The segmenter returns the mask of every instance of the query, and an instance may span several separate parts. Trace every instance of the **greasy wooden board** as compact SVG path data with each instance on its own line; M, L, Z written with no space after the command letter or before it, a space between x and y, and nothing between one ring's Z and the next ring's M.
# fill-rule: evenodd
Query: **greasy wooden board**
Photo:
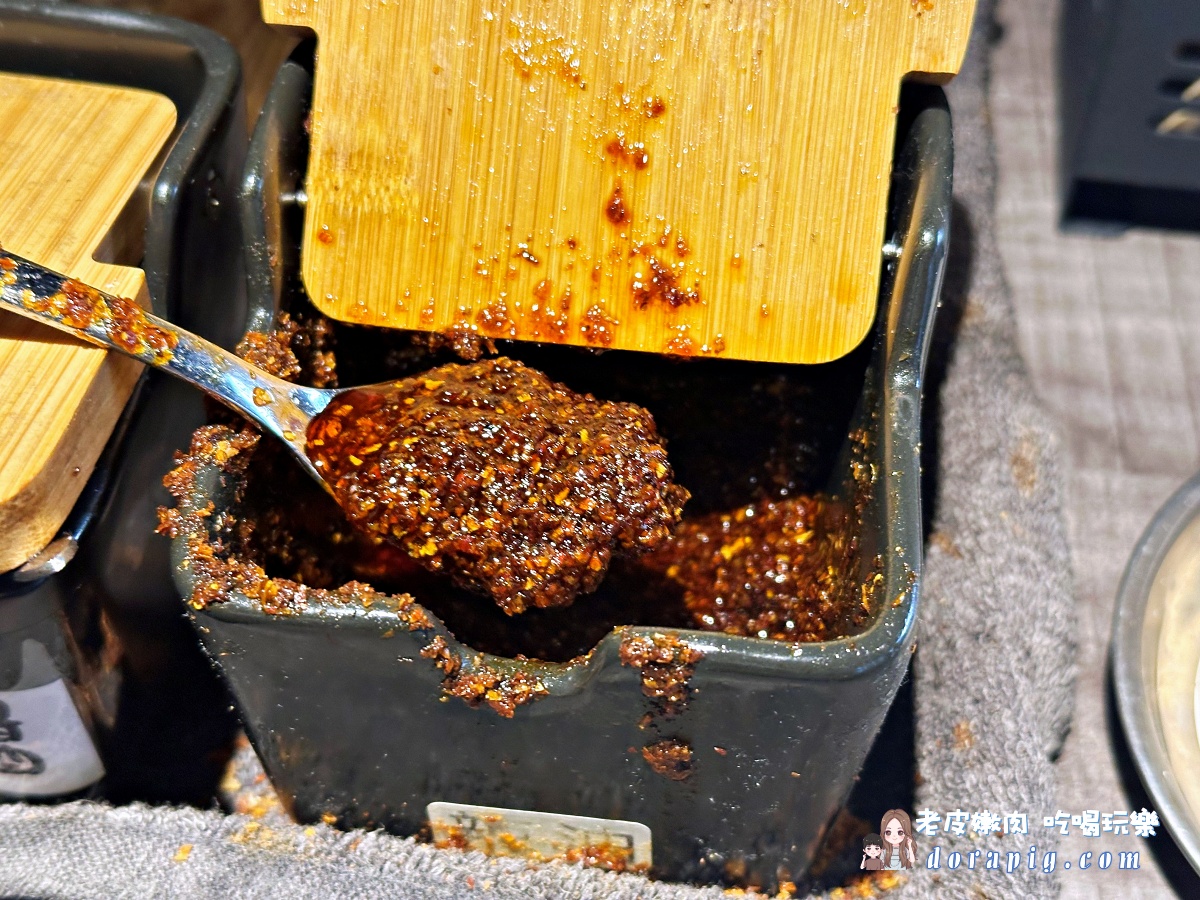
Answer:
M318 34L302 277L316 305L338 319L425 330L473 328L490 335L676 353L723 353L726 357L813 362L841 356L861 340L874 318L898 91L907 72L945 78L961 66L974 0L561 0L377 0L262 0L267 21L312 27Z
M140 270L95 262L92 257L109 232L173 129L176 109L169 99L157 94L121 88L0 73L0 246L111 293L147 301L144 277ZM83 344L19 316L0 314L0 543L0 572L19 566L55 536L80 493L142 368L134 361Z

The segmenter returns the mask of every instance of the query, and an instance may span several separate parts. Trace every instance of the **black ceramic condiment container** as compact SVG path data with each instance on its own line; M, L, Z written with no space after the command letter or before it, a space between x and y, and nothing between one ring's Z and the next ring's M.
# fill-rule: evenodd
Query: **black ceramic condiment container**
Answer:
M922 372L943 269L950 217L952 148L949 112L939 89L913 89L905 92L893 179L889 243L872 346L863 350L863 390L846 434L859 428L868 436L864 470L877 475L862 516L862 576L882 575L877 617L863 634L822 643L796 644L691 630L671 630L704 655L690 680L690 702L677 717L639 722L654 707L643 694L638 671L619 662L620 633L611 633L581 662L550 664L482 656L483 664L528 671L542 681L550 693L507 718L442 695L442 673L419 653L437 635L469 666L479 657L433 616L431 627L410 632L379 604L314 603L297 615L269 616L243 595L192 613L201 640L233 690L245 726L273 782L303 822L333 814L344 826L379 826L404 835L423 831L430 802L450 802L630 821L649 827L656 877L707 882L733 879L770 888L785 880L801 881L829 821L845 800L904 674L913 645L922 555L919 442ZM252 142L243 206L253 310L249 327L268 328L296 248L289 220L299 214L305 147L303 128L310 79L304 67L291 61L282 68ZM639 748L668 737L686 741L694 751L693 772L679 782L654 773ZM228 510L235 487L212 466L201 470L184 508ZM827 488L853 495L852 442L847 438ZM173 542L177 586L186 599L193 591L185 531ZM631 633L654 634L655 628L634 627Z

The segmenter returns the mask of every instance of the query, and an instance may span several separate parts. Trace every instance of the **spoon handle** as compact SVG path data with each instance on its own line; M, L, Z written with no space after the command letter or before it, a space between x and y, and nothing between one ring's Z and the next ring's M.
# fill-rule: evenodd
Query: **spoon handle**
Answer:
M311 471L305 452L305 436L309 420L328 404L334 392L297 386L264 372L222 348L145 311L132 300L114 297L5 251L0 251L0 306L61 330L92 344L117 351L188 381L260 425L264 430L287 442Z

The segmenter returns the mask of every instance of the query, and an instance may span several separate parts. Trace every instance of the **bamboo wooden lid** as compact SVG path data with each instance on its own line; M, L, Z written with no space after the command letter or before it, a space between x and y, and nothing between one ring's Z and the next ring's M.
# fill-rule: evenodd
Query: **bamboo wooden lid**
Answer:
M310 27L320 38L314 85L302 273L309 295L323 312L345 321L427 331L468 330L487 336L683 355L814 363L842 356L860 342L875 318L900 82L911 73L943 81L959 70L970 30L975 0L741 0L717 3L494 0L488 2L316 0L261 0L267 22Z
M98 262L92 257L121 240L120 216L173 130L177 111L170 99L144 90L0 73L0 246L111 293L148 302L142 270ZM134 361L87 346L21 317L0 314L0 551L0 573L19 566L45 546L57 533L81 492L141 371Z

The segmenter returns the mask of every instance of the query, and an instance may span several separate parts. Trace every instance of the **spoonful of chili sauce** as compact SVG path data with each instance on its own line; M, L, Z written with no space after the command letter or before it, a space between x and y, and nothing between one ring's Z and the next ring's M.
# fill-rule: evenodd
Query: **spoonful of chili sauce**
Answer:
M135 302L108 295L13 255L0 252L0 305L181 377L228 405L286 443L307 470L328 488L349 518L360 527L397 544L429 569L443 571L462 586L489 595L508 613L565 604L598 586L614 553L648 551L664 541L678 522L689 492L672 482L672 469L650 413L632 404L603 402L574 392L516 361L503 358L443 366L397 382L339 390L302 387L270 375L217 346L142 310Z
M507 613L519 613L531 606L560 606L597 587L615 550L648 550L666 540L679 520L687 490L671 483L671 468L649 412L632 404L603 402L575 393L518 362L503 358L468 364L450 364L396 383L341 392L309 426L307 454L349 518L361 527L395 541L430 569L447 571L462 586L489 594Z

